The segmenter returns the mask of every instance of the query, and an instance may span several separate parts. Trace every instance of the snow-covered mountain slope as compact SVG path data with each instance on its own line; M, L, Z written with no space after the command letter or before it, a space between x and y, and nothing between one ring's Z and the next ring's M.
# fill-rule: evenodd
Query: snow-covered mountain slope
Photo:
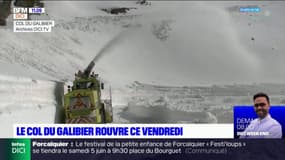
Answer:
M243 85L239 84L229 85L195 86L187 86L181 87L147 84L136 82L128 86L128 92L124 93L124 95L128 95L125 101L128 102L127 107L122 107L118 108L119 112L117 117L120 117L119 122L154 123L229 123L233 123L233 106L246 105L252 104L252 96L258 92L264 92L270 95L271 104L276 105L285 104L285 84L251 84Z
M174 86L186 86L241 83L248 84L266 82L283 83L285 75L281 68L284 68L285 48L283 44L285 40L285 23L283 19L285 12L283 2L154 2L146 6L129 2L55 1L46 1L45 5L47 14L33 19L50 19L56 21L51 33L12 33L12 15L8 20L8 26L0 28L0 74L4 77L13 77L12 80L0 80L3 91L3 99L8 99L0 105L1 113L0 118L7 119L0 125L8 125L19 122L11 119L21 119L25 122L36 122L54 123L55 108L59 103L54 95L54 86L59 82L72 80L75 72L80 69L84 69L97 54L102 53L101 58L96 61L95 71L99 73L107 85L112 85L115 110L115 122L207 122L221 122L215 113L207 111L196 111L185 115L181 112L190 107L197 107L199 103L189 105L187 101L182 101L173 107L163 106L154 109L155 105L138 107L140 101L131 101L133 90L126 87L136 81L157 85ZM145 116L152 112L156 117L155 111L160 108L165 111L165 115L172 114L170 120L156 119L145 121ZM130 10L125 14L112 15L101 10L114 7L125 7L136 8ZM256 5L261 7L261 12L253 14L245 13L239 13L238 7ZM9 114L11 105L21 107L24 111ZM5 98L5 91L11 97L16 93L26 100L22 101L15 98ZM157 91L141 89L145 96L153 95ZM29 90L29 94L23 94L23 88L28 89L32 85L39 89ZM37 118L39 106L51 106L41 108L46 112ZM228 116L224 122L229 122L231 106L225 106L229 108L224 114ZM186 93L178 91L174 94L171 89L169 95L179 94L180 99ZM15 81L20 77L26 77L29 82ZM221 109L217 113L223 109L223 101L214 106ZM11 87L17 86L13 93L9 89L9 83ZM26 110L24 106L36 109L30 111ZM197 118L187 120L187 116L193 117L195 114ZM31 80L42 81L42 83L35 83ZM149 103L158 99L148 99ZM35 99L28 100L33 95ZM127 117L125 113L131 113ZM207 99L211 102L216 100ZM12 115L8 117L3 115Z
M285 11L281 8L285 5L266 2L259 4L263 11L254 15L239 13L237 9L228 9L234 6L243 6L250 2L240 5L223 2L219 3L175 2L154 2L149 6L138 6L131 2L120 3L106 2L60 2L56 4L52 2L47 2L46 6L49 18L55 20L56 26L51 33L12 33L11 29L1 29L0 33L1 41L1 61L7 61L11 63L35 69L57 80L71 80L74 72L85 67L88 63L99 51L105 45L116 36L117 40L106 49L106 56L96 64L98 72L103 74L106 80L118 85L127 84L136 80L146 82L154 82L158 84L180 85L224 83L271 82L282 82L285 75L278 69L283 65L281 61L284 57L284 47L282 43L284 39L284 23L281 19ZM111 15L100 10L102 7L125 6L137 8L124 15ZM251 40L253 36L255 40Z

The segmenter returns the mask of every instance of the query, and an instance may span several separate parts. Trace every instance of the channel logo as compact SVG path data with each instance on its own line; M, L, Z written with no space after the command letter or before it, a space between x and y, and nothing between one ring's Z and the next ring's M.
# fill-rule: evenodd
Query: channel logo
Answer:
M13 19L16 20L24 20L28 19L28 14L16 13L17 14L13 14Z
M15 14L20 13L24 14L28 14L28 8L13 8L13 13Z
M18 20L24 20L28 19L28 8L13 8L13 19Z
M26 153L25 144L26 143L20 143L22 142L18 143L20 142L12 142L11 145L12 146L11 149L11 153L14 154L25 154Z
M25 154L26 153L25 148L26 147L19 147L21 148L13 147L11 151L13 154Z

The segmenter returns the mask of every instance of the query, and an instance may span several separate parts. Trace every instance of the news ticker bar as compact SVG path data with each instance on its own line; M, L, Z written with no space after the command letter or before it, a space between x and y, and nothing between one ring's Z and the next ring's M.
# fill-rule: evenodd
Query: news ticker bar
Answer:
M109 160L117 159L115 160L153 159L165 159L193 160L197 159L226 160L255 159L278 160L284 159L285 153L285 139L260 139L250 140L246 139L242 140L232 139L0 139L0 159L15 160L33 160L54 159L67 160L90 159L102 159Z
M31 124L15 124L13 127L13 137L16 138L96 138L101 139L124 138L122 139L133 138L137 139L144 138L150 139L159 138L234 138L234 124L95 124Z

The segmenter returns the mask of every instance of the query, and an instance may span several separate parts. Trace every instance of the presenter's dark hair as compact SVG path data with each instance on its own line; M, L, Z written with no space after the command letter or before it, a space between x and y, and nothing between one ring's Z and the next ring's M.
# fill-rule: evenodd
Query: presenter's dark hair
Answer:
M255 100L257 98L261 97L265 97L268 103L270 103L270 100L268 95L264 93L260 92L261 93L258 93L253 96L253 100Z

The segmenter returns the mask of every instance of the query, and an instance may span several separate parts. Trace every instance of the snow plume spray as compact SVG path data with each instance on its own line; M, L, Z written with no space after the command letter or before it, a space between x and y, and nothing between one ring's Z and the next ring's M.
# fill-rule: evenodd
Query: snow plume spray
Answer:
M102 57L108 53L108 50L112 49L114 45L114 44L118 43L123 34L124 33L127 31L123 31L121 32L105 45L103 47L99 52L89 64L85 70L84 71L84 75L87 76L91 73L91 71L95 65L95 62L98 62Z
M107 51L111 49L114 45L115 44L119 42L120 37L121 37L123 32L121 32L110 41L105 45L103 47L99 52L93 59L85 69L83 75L84 73L84 76L88 77L92 70L95 65L95 62L99 62L97 61L102 58L102 57L108 53Z
M106 44L103 47L99 52L94 58L92 61L97 62L99 61L97 60L99 60L108 53L112 53L107 51L110 50L114 47L114 45L120 42L120 38L122 38L123 34L127 31L123 31L121 32L110 41Z

